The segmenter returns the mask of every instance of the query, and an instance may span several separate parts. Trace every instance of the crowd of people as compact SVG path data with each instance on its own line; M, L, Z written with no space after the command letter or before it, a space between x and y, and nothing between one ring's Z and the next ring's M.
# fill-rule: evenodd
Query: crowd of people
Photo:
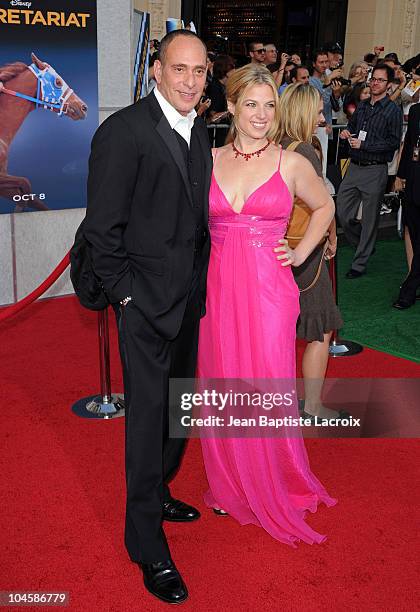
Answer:
M281 109L277 139L286 148L291 146L311 160L319 175L323 177L331 194L338 191L336 199L336 215L348 242L356 251L346 279L356 279L365 274L370 257L374 253L380 215L393 211L385 202L384 194L402 188L401 180L395 181L404 139L403 122L408 120L409 108L419 101L420 91L420 54L401 65L396 53L383 54L384 48L377 46L351 65L345 75L342 49L338 43L327 45L313 53L310 61L303 62L299 54L278 51L275 44L253 41L248 44L248 58L208 51L207 56L207 75L205 89L196 110L210 125L219 124L214 137L215 148L222 147L229 136L229 124L233 115L228 111L227 81L237 68L248 64L267 68L274 80L280 99ZM317 276L317 282L300 293L300 314L297 332L299 337L306 339L307 345L302 364L305 381L305 413L314 416L332 416L331 411L321 404L321 391L327 365L329 342L333 330L342 327L342 320L330 290L327 267L319 263L325 258L321 245L311 255L305 265L294 270L295 279L301 289ZM301 90L292 88L294 84L309 85L316 89L321 100L323 118L308 126L308 106L295 102ZM412 267L413 245L418 239L416 216L411 214L406 205L404 211L405 235L408 269ZM330 257L335 255L337 239L335 220L329 229L327 251ZM416 303L412 294L409 299L397 299L392 306L404 310ZM332 178L335 185L328 178L327 166L333 167ZM406 85L418 81L419 87L415 91ZM333 130L334 124L346 127L340 130ZM314 147L319 151L314 161Z
M401 191L402 182L395 180L404 142L405 128L411 106L420 101L420 54L401 64L397 54L392 52L384 54L384 48L380 46L365 54L345 72L342 47L338 44L328 44L313 53L310 61L303 61L298 53L277 51L276 44L253 41L248 44L248 57L233 57L229 55L207 52L208 72L205 90L196 111L211 125L218 125L213 143L218 147L223 146L229 130L222 126L230 123L226 93L226 83L229 76L236 68L249 63L266 67L272 74L280 96L293 83L310 84L318 90L322 98L324 121L316 126L315 133L322 147L322 172L332 195L337 191L337 216L348 241L357 251L347 278L354 279L365 274L369 259L374 251L380 215L395 212L385 199L385 194ZM406 220L410 215L404 214L404 238L406 243L407 263L410 270L415 237ZM379 113L368 136L366 126L372 120L367 116L377 101L374 114ZM366 133L367 141L357 142L361 133ZM398 299L393 305L399 309L402 303ZM345 126L345 129L334 129L334 125Z
M375 54L370 63L352 67L352 77L343 79L342 53L336 48L316 52L309 71L295 54L282 54L278 63L276 46L254 42L249 49L249 63L239 67L230 55L211 56L202 41L189 30L177 30L165 36L153 61L154 86L149 96L109 117L94 135L89 167L88 203L84 229L92 267L114 309L118 326L126 405L126 482L127 486L125 544L131 560L139 564L147 590L166 603L181 603L189 592L171 556L161 521L190 522L200 518L198 509L172 496L168 483L180 465L185 442L182 436L170 436L169 423L176 419L169 394L169 379L221 380L252 381L295 388L296 371L296 335L308 341L303 360L305 395L299 418L337 424L352 416L323 407L321 397L331 332L342 324L329 281L326 263L336 253L335 205L324 179L333 119L356 85L369 83L369 97L356 103L342 138L348 145L349 168L337 194L338 218L356 252L348 279L362 275L375 243L380 194L385 188L387 168L402 140L402 111L391 98L401 96L401 79L394 92L388 92L395 79L394 69ZM297 542L320 543L326 538L306 524L307 510L314 512L321 501L329 507L337 503L311 471L300 428L290 433L283 420L283 431L262 435L217 434L214 424L201 441L209 487L204 501L218 516L228 514L242 524L256 524L280 542L295 546ZM418 104L409 110L408 133L398 178L414 202L419 195L412 182L418 177L419 139ZM205 118L210 122L231 119L222 143L210 150ZM417 240L413 257L412 276L403 285L400 307L411 302L418 272ZM279 415L299 419L297 400L279 406ZM362 200L362 218L357 216Z

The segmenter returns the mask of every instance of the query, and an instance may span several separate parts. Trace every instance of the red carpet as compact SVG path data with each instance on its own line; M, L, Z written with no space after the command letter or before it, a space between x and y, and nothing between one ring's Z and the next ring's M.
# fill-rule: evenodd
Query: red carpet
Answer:
M10 321L1 324L1 354L3 445L2 460L2 546L0 574L0 590L70 592L70 610L109 612L153 611L168 608L144 592L137 567L128 561L123 544L124 483L123 466L123 420L94 422L76 418L69 409L73 401L98 391L96 316L80 309L73 298L62 298L35 304ZM174 494L200 507L202 519L192 525L166 525L173 556L189 585L190 599L182 608L201 612L214 611L298 610L365 611L418 610L418 555L414 544L418 522L419 487L415 481L420 452L417 440L311 440L307 441L312 468L339 502L333 509L322 508L307 520L316 529L330 538L321 546L300 544L296 550L272 540L264 531L253 526L241 527L229 518L218 518L204 508L201 497L206 485L198 441L190 442L181 471L172 487ZM419 365L366 349L360 356L331 361L330 376L419 376ZM113 390L121 390L114 329L112 325L113 365Z

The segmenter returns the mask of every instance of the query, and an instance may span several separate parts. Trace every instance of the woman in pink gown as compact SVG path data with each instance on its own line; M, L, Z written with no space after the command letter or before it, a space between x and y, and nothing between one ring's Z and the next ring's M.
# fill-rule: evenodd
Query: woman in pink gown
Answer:
M207 314L201 321L198 364L198 377L202 379L216 378L295 379L295 353L296 323L299 313L299 292L289 265L300 265L315 247L329 225L333 214L333 203L309 162L296 153L285 152L271 142L278 124L278 98L275 84L267 69L251 64L234 72L226 83L229 109L233 116L232 143L214 151L214 167L210 191L210 216L211 250L207 289ZM301 435L294 432L293 437L202 437L202 447L209 487L204 500L209 507L223 510L242 524L252 523L262 527L276 539L293 546L299 539L308 543L321 542L326 538L308 526L304 520L307 510L314 512L321 501L330 506L335 503L311 471ZM293 252L283 240L295 195L303 198L313 210L312 220L304 238Z

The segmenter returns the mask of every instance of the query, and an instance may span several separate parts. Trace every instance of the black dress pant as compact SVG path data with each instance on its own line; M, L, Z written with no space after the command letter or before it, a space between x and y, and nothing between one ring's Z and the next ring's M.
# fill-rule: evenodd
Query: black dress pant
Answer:
M339 221L347 240L356 250L351 266L355 271L364 272L375 245L379 220L380 206L385 190L387 179L387 165L360 166L350 163L349 167L339 189L336 202ZM355 222L361 200L363 203L361 223Z
M194 266L193 280L180 332L174 340L163 339L154 330L133 301L116 310L123 372L126 410L125 422L126 426L126 486L127 490L125 536L125 544L131 559L136 562L155 562L170 559L170 553L162 525L162 515L163 503L171 497L166 483L175 473L180 463L185 445L185 439L168 438L168 387L170 378L191 378L195 376L197 353L200 311L199 302L199 275L198 266Z
M404 221L408 229L413 249L413 259L410 272L401 287L399 297L401 299L411 303L415 302L417 289L420 287L420 207L411 203L406 203L404 211Z

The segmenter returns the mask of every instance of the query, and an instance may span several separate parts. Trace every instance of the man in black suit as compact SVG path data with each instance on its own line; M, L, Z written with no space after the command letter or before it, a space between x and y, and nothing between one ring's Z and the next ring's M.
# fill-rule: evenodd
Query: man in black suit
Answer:
M405 188L406 202L404 209L404 219L409 231L413 249L413 258L410 272L400 288L399 299L392 305L398 309L403 310L412 306L416 300L416 292L420 285L420 102L411 106L409 113L407 131L397 175L396 188L400 190Z
M195 372L200 317L204 314L206 277L210 246L208 232L208 196L211 174L211 153L205 124L196 115L194 108L199 101L206 81L206 47L191 31L179 30L166 35L161 43L159 60L155 62L156 88L149 96L111 116L100 127L94 136L89 166L88 197L85 236L90 245L93 266L117 315L126 404L126 470L127 492L125 542L130 558L142 568L146 588L162 600L171 603L183 602L188 596L186 587L172 560L162 526L162 519L180 522L196 520L200 515L195 508L172 498L166 483L178 468L186 441L168 437L168 387L170 378L194 378Z

